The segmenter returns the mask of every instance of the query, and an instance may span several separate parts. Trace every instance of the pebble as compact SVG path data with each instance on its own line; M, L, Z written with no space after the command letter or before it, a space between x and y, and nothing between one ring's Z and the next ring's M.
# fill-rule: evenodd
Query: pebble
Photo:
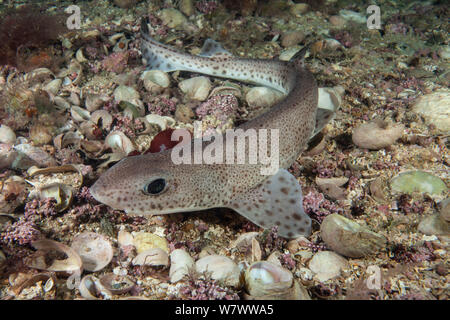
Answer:
M305 38L305 34L301 31L291 31L293 32L284 33L282 36L281 41L281 45L286 48L289 47L294 46L302 42Z
M320 251L313 256L309 263L309 269L315 274L314 278L321 282L324 282L330 279L332 279L340 275L342 270L348 266L347 260L341 256L331 251Z
M324 219L321 225L320 231L322 239L329 248L342 255L353 258L359 258L376 252L387 244L387 239L383 236L371 231L367 228L362 226L357 223L338 214L331 214Z
M448 190L444 182L439 178L429 173L422 171L410 171L401 173L392 179L390 184L393 191L411 194L411 193L415 192L428 193L431 195L439 195Z
M437 130L445 134L450 134L450 92L449 88L444 90L441 90L419 97L414 103L412 107L413 111L421 115L424 119L426 124L435 126Z
M450 223L445 221L441 218L439 214L434 214L425 218L419 223L418 227L418 231L419 231L424 234L429 235L449 235L450 233Z
M353 130L352 136L352 140L354 144L361 148L373 150L377 150L385 148L393 144L402 136L404 129L404 124L389 124L381 120L376 120L371 122L362 124Z

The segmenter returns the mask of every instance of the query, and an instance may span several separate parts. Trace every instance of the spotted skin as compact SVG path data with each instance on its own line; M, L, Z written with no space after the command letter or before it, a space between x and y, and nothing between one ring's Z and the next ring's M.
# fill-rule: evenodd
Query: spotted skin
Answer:
M318 98L318 90L312 74L304 68L302 59L296 57L288 62L265 60L243 59L232 57L221 49L215 54L209 54L212 49L204 48L204 56L194 56L179 52L150 38L144 23L141 27L143 37L142 46L143 55L150 67L170 71L174 68L181 70L234 79L270 87L287 94L286 98L261 115L239 126L240 129L279 129L279 163L280 171L274 176L261 175L262 164L248 164L248 156L245 164L174 164L171 159L171 149L155 154L148 154L125 158L104 173L91 188L91 192L95 199L116 209L124 210L130 214L165 214L177 212L194 211L217 207L230 207L263 228L278 226L280 235L289 238L310 233L310 219L303 211L301 200L301 189L296 179L286 171L303 151L315 127ZM145 192L146 185L150 182L161 178L166 181L166 187L160 194L152 195ZM270 205L262 206L257 201L262 198L270 200ZM273 182L280 177L290 182L285 186L280 181ZM207 143L203 143L203 149L196 151L202 153ZM250 152L246 144L246 153ZM195 158L195 149L191 156ZM196 143L192 139L191 146Z

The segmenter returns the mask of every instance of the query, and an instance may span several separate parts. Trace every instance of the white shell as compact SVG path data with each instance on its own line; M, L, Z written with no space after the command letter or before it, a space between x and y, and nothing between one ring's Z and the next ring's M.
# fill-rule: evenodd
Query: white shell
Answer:
M0 143L13 144L16 140L16 136L13 130L9 127L5 125L0 125Z
M176 249L170 254L170 258L171 264L169 274L170 278L170 282L173 283L177 282L183 279L187 275L189 274L190 269L194 268L194 261L192 257L185 250L181 249Z
M163 89L169 87L170 83L170 79L167 73L159 70L150 70L148 71L144 71L141 76L141 78L143 81L144 87L145 87L147 91L154 93L158 93L162 92Z
M191 99L196 100L202 101L206 100L208 96L211 89L211 83L208 77L200 76L184 80L179 83L179 86L182 92L188 95Z
M128 154L133 151L135 150L135 148L132 142L123 132L119 131L113 131L106 137L105 142L113 151L114 152L116 152Z
M62 80L57 78L51 81L47 84L45 85L43 89L48 92L54 95L56 95L58 92L62 84Z
M285 96L281 92L265 87L255 87L250 89L246 95L246 100L249 106L252 107L266 108L270 107Z
M148 123L158 125L161 129L161 131L165 130L167 127L167 122L168 122L166 118L162 116L155 114L150 114L145 117L145 118Z
M340 86L335 86L337 87L327 87L319 88L318 90L319 94L318 99L318 107L322 109L327 109L336 112L339 108L342 102L342 96L345 90L344 88Z
M225 256L215 255L210 255L202 258L197 261L195 265L196 271L200 274L207 273L211 273L211 278L219 281L223 281L225 285L235 287L239 287L241 283L240 278L240 270L238 266L234 261L229 258Z
M87 110L77 106L72 106L70 110L73 121L80 122L91 119L90 118L90 112Z
M76 53L76 57L77 61L81 63L84 62L88 61L84 56L82 48L78 49Z

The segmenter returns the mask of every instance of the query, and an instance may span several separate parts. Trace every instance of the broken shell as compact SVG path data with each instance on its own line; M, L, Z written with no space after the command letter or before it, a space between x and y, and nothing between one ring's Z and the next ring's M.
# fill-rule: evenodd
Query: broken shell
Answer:
M252 87L247 93L245 98L247 103L250 107L261 108L263 109L268 108L275 104L276 102L281 100L285 95L278 91L265 87Z
M83 62L87 62L88 61L84 56L82 47L81 49L80 47L77 51L75 56L78 62L83 63Z
M0 169L3 169L12 166L12 165L18 156L18 152L14 150L12 145L0 143Z
M211 279L217 280L223 282L225 285L235 287L240 287L241 283L240 276L240 270L238 266L234 261L229 258L225 256L217 255L208 255L198 260L195 265L196 271L200 274L210 274Z
M340 254L348 257L357 258L365 256L373 253L385 246L387 241L385 237L373 232L366 228L361 226L357 223L338 214L331 214L326 217L321 224L320 233L323 240L330 249Z
M105 144L110 147L113 151L114 152L121 153L126 155L135 150L135 148L132 142L123 132L119 131L113 131L107 136L105 140Z
M335 200L342 200L346 199L346 192L344 188L340 187L345 184L348 180L349 179L344 177L342 178L320 178L316 177L316 183L319 187L320 190L326 194L326 195Z
M103 142L101 141L81 140L80 143L80 149L85 152L87 157L91 159L98 159L103 152L104 152L106 148Z
M29 135L30 140L37 146L41 146L50 143L52 140L53 136L51 132L52 130L45 126L40 124L36 124L30 128Z
M130 277L121 275L117 275L113 273L107 273L109 274L102 275L100 278L100 283L109 291L113 294L117 295L126 293L133 289L133 288L135 284L131 279Z
M94 276L90 275L86 275L86 276L82 278L79 286L79 290L82 297L89 300L99 300L99 297L103 297L105 299L111 299L112 293L108 289L103 286L98 278Z
M80 128L81 133L88 139L91 140L95 140L99 138L100 135L101 137L101 132L99 132L98 128L94 123L90 121L86 121L81 123Z
M175 283L181 280L190 273L190 270L194 268L194 262L193 258L189 254L189 253L182 249L175 249L170 255L170 260L171 264L169 274L171 283Z
M53 101L57 107L58 107L65 110L70 109L70 103L68 102L63 98L59 96L55 96L53 99Z
M65 184L59 183L52 183L40 187L38 192L41 199L54 198L56 201L55 209L59 212L62 212L70 206L73 196L73 188Z
M57 78L51 81L47 84L45 85L43 89L49 93L56 95L59 91L60 88L62 84L62 80Z
M169 264L169 257L166 251L163 250L159 248L153 248L145 251L139 254L133 259L132 263L133 265L137 265L164 266L168 266Z
M11 213L19 206L25 202L28 192L26 187L26 183L24 179L18 176L13 176L4 181L0 181L0 212Z
M135 89L131 87L123 85L119 85L114 91L113 96L114 94L114 100L119 103L119 102L124 101L136 104L136 101L140 99L140 97L139 92Z
M14 143L16 140L16 136L13 130L9 127L5 125L0 125L0 143L10 144L14 144Z
M149 71L144 71L142 75L141 76L144 86L146 90L152 93L161 93L165 88L169 87L170 83L170 79L167 73L164 72L159 70L151 70Z
M104 110L97 110L92 113L90 120L91 121L98 126L105 130L109 130L112 124L113 120L113 118L108 111Z
M55 159L51 157L48 153L41 149L37 147L32 146L25 143L14 146L14 149L19 153L12 164L12 168L23 169L27 169L34 165L42 167L55 166L57 163Z
M101 95L91 93L87 93L89 94L86 94L85 105L86 109L90 112L92 112L99 109L101 107L102 107L105 102L108 101L108 98Z
M237 248L239 250L245 250L252 245L252 239L259 235L259 232L248 232L241 234L233 243L231 247L233 248Z
M342 102L342 96L345 91L345 89L341 86L338 86L334 87L327 87L319 88L318 91L319 95L318 96L318 107L322 109L327 109L336 112L339 108Z
M69 98L68 96L68 101L72 104L78 106L80 105L80 99L79 95L75 92L71 92Z
M33 275L29 278L26 280L14 285L11 289L14 294L19 295L25 288L30 287L41 281L45 281L44 287L43 285L44 292L48 292L53 288L56 281L56 277L54 273L52 272L46 272L44 273L40 273Z
M73 106L72 105L70 113L71 112L72 119L76 121L76 122L80 122L91 119L90 118L90 112L85 109L82 108L77 106Z
M363 124L353 130L352 139L354 144L361 148L364 148L372 150L378 150L392 145L397 140L402 136L404 128L404 124L399 124L393 125L381 120L377 120L367 123Z
M91 232L84 232L84 233L76 235L72 242L71 248L76 252L77 252L81 259L82 260L84 269L88 271L98 271L102 269L108 265L111 261L113 256L113 249L109 241L103 236L99 234Z
M129 232L122 230L120 230L118 234L118 242L120 246L134 246L133 241L133 236Z
M199 77L195 77L188 79L179 82L179 86L182 92L188 95L190 99L202 101L206 100L208 96L211 89L211 83L208 77L200 76Z
M166 130L168 121L167 120L165 117L155 114L150 114L145 117L146 121L150 124L154 124L158 125L161 129L161 131L162 131Z
M45 239L32 242L33 247L38 250L30 256L28 262L26 263L29 267L42 270L58 272L76 273L81 274L82 266L82 262L80 256L71 248L66 245L52 240ZM63 260L57 260L55 259L51 261L46 260L45 254L53 251L57 251L57 252L65 254L67 258Z
M260 299L283 300L301 300L310 299L306 292L293 277L292 273L288 270L282 267L266 261L259 261L252 264L245 272L245 285L248 295L246 295L246 299Z

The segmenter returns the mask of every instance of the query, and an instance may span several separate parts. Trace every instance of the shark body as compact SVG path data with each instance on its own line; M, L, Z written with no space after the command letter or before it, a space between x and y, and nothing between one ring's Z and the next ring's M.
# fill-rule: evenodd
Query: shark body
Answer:
M207 40L200 55L196 56L178 51L151 38L148 34L147 26L144 22L141 26L142 41L141 50L149 68L168 72L177 70L188 71L268 86L286 94L286 98L266 112L239 126L238 129L276 129L279 133L279 170L271 176L261 174L262 164L208 164L174 164L171 160L171 150L125 158L104 173L91 188L91 192L95 199L116 209L121 209L131 214L165 214L177 212L195 211L218 207L226 207L231 208L256 224L264 228L278 227L278 233L287 238L292 238L302 235L309 235L311 231L311 220L303 209L301 188L296 178L285 169L290 167L305 148L312 134L331 119L332 113L326 110L318 110L318 89L312 74L304 67L301 53L288 62L252 59L243 59L234 57L213 40ZM191 145L196 143L194 138ZM248 153L253 150L244 150Z

